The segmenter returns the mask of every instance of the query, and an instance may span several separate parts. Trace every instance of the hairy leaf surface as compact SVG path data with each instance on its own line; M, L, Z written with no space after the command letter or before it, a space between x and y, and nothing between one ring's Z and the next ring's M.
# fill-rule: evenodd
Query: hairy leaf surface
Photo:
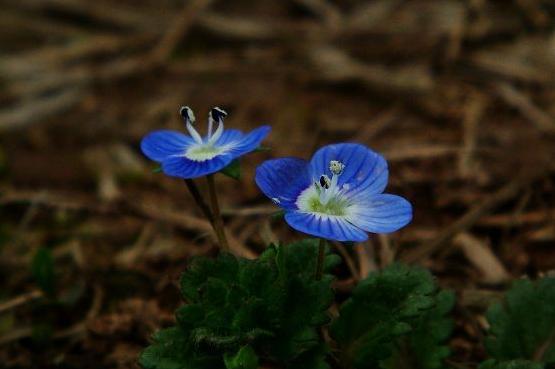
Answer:
M268 248L257 260L240 259L229 254L222 254L217 259L196 258L181 278L181 291L186 304L176 311L177 326L160 332L154 336L154 343L142 354L140 362L144 368L151 369L243 368L250 369L257 360L270 362L286 368L326 369L325 355L329 349L321 343L318 328L329 321L327 310L333 299L331 287L332 277L326 273L320 282L314 279L318 249L318 240L307 240L289 245ZM338 260L336 256L328 255L326 259L326 268L332 267Z
M489 335L485 342L487 350L491 357L500 361L519 360L530 360L540 363L555 365L555 278L549 277L538 281L522 280L516 281L507 293L503 302L494 305L487 311L487 318L490 324Z

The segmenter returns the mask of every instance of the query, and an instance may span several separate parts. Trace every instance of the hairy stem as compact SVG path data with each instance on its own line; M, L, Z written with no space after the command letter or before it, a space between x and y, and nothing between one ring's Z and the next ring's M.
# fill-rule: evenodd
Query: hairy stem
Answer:
M213 217L213 227L219 242L221 250L225 251L229 251L229 248L225 233L223 222L220 210L215 187L214 175L211 174L206 177L208 184L209 194Z
M185 179L184 181L188 189L195 201L197 205L201 210L203 214L210 223L214 226L214 218L210 209L206 203L201 195L199 190L195 183L192 179Z
M321 280L323 275L324 264L325 256L325 250L326 242L324 239L320 239L319 242L318 255L316 272L315 277L316 280Z

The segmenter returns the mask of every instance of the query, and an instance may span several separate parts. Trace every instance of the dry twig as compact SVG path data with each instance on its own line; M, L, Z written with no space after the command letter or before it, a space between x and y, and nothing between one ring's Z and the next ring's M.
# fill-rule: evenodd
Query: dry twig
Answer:
M0 314L4 312L15 308L26 303L42 297L43 295L42 291L38 290L31 291L6 301L0 303Z
M541 168L533 173L528 173L518 177L508 184L471 209L464 215L456 221L444 229L434 240L427 244L418 247L404 254L401 258L404 262L411 263L419 261L436 253L443 247L447 250L453 245L448 243L455 235L467 229L477 222L479 218L488 213L501 203L512 198L519 192L533 182L547 175L551 172L552 168Z
M501 83L496 86L496 90L505 102L516 109L538 129L543 132L551 134L555 134L555 120L537 106L525 95L509 84L505 83Z
M484 283L497 284L506 281L511 277L501 262L488 246L483 242L465 231L454 237L453 242L460 247L465 255L470 261L480 272L483 278L482 280Z

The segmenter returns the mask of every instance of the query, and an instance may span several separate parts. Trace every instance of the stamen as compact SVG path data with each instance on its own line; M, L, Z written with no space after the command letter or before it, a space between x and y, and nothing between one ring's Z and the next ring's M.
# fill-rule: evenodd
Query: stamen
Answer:
M186 123L186 127L189 133L196 143L201 144L203 143L202 138L198 132L196 130L193 125L195 122L195 117L193 112L192 109L187 106L182 106L179 111L179 113L184 119Z
M183 106L179 109L179 113L186 121L190 121L193 125L195 122L195 117L193 112L191 108L187 106Z
M208 121L208 127L207 136L209 141L212 135L213 128L213 124L214 120L212 114L209 114Z
M228 115L227 112L222 109L218 107L215 107L211 109L211 115L215 121L219 121L221 119L223 120Z
M224 129L224 125L223 121L227 114L224 110L218 107L211 108L210 114L209 127L209 131L211 134L211 127L210 122L213 121L218 121L218 127L213 135L210 134L208 143L211 144L215 143L219 139L223 133Z
M319 183L320 181L320 186L325 189L329 189L331 184L331 182L328 176L326 175L322 175L320 178Z

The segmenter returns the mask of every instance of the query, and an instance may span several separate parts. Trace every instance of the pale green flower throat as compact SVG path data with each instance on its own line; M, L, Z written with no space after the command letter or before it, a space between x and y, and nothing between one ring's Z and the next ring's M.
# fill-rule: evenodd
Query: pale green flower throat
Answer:
M297 205L300 210L312 213L322 214L336 216L344 216L350 203L342 196L342 190L338 185L338 178L343 172L345 165L337 160L332 160L329 164L329 168L332 175L331 179L325 174L321 175L318 182L304 191L299 197L297 201Z

